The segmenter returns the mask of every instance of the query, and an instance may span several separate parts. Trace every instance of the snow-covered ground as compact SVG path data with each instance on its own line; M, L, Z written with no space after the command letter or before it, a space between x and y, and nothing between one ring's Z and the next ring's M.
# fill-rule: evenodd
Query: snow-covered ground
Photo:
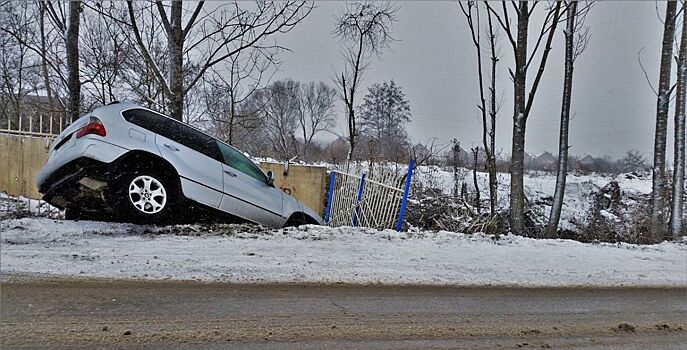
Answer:
M165 228L108 223L61 221L44 218L25 218L0 220L0 272L4 278L17 274L120 278L171 279L238 282L280 282L421 284L483 286L684 286L687 282L687 241L641 246L626 244L586 244L568 240L538 240L515 236L504 236L496 241L485 235L468 235L446 232L398 232L345 227L335 228L308 226L296 229L278 230L225 225L169 227Z
M590 174L571 173L567 177L565 194L559 227L578 232L577 224L584 221L593 202L593 196L603 187L613 181L617 182L622 193L622 200L626 207L634 206L634 199L651 193L652 183L650 175L625 173L614 175L592 173ZM551 208L551 200L555 190L556 174L547 172L527 171L524 177L525 194L533 210L548 218ZM426 187L439 189L444 195L451 195L455 181L453 172L437 166L419 166L414 177L415 183ZM509 205L510 174L504 173L498 173L498 208L507 209ZM476 172L480 189L481 198L487 201L489 196L488 177L487 172ZM467 183L468 191L473 192L474 188L471 169L459 168L458 173L458 183ZM488 208L488 201L482 205Z

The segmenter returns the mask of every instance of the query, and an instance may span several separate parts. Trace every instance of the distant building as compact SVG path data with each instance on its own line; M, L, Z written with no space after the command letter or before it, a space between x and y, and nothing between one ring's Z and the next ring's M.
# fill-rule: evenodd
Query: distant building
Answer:
M585 172L592 172L596 171L597 165L597 160L593 157L591 155L587 155L579 160L578 160L577 164L580 171Z
M552 171L556 169L557 163L557 158L547 151L543 153L534 159L533 162L536 169L539 170Z

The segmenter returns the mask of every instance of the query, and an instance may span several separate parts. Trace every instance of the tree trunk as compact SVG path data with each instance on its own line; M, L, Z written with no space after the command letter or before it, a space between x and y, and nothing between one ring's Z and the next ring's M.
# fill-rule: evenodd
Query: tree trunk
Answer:
M168 33L169 67L170 97L168 97L169 109L172 117L180 121L183 121L184 99L183 70L183 45L182 14L182 1L174 1L171 3L170 24L170 29Z
M458 198L460 194L459 175L458 171L460 159L460 145L455 138L452 142L453 144L452 148L453 162L453 181L454 179L453 196Z
M478 163L478 156L479 148L477 147L472 149L473 155L473 181L475 189L475 201L474 205L476 209L477 214L480 214L481 210L481 206L480 191L478 183L477 173Z
M575 32L577 9L578 1L572 1L568 6L567 22L565 34L565 65L563 95L560 122L559 148L558 165L556 183L552 206L547 228L546 233L548 237L553 237L556 235L561 213L565 190L568 167L568 144L569 122L571 103L574 62L574 36Z
M490 42L491 58L491 76L490 99L489 114L490 118L489 141L489 152L484 152L487 156L487 168L489 176L490 206L490 214L494 215L496 211L496 207L498 203L498 181L496 169L495 143L496 131L497 101L496 103L496 82L497 64L498 60L495 42L496 38L493 28L491 11L487 11Z
M673 50L673 41L675 29L676 5L676 0L667 2L660 69L657 104L654 155L653 180L652 194L651 225L649 240L654 241L662 239L666 232L666 202L665 198L666 186L665 163L666 151L667 126L670 96L671 69Z
M514 103L513 130L511 156L510 220L511 232L518 234L525 234L524 186L523 181L525 144L526 110L526 78L527 50L529 15L528 4L525 0L519 3L519 9L517 29L517 40L515 54L515 70L513 78L514 86Z
M234 145L234 139L233 135L235 126L236 108L236 104L234 95L233 90L230 94L231 101L230 102L230 119L229 124L228 141L229 145Z
M356 125L354 107L351 105L348 108L348 113L349 135L349 151L347 157L347 161L352 161L353 159L354 151L356 143ZM353 91L351 94L351 104L353 99Z
M44 83L49 105L52 109L53 105L53 95L48 71L47 58L47 53L45 27L45 16L46 8L44 3L39 3L39 28L41 43L41 72Z
M74 1L69 3L69 23L67 31L66 42L67 70L68 76L67 81L69 97L68 106L68 117L73 121L79 117L80 109L80 90L81 86L79 78L79 32L81 5L80 1Z
M675 115L674 163L673 182L673 193L671 232L674 239L676 239L683 234L682 220L683 210L685 171L685 111L687 68L685 63L687 47L687 12L683 4L683 15L681 39L677 64L677 79Z

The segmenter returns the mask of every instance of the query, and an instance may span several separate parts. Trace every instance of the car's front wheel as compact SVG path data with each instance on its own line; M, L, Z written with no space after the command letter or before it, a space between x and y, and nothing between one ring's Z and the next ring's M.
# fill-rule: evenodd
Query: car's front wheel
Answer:
M170 217L177 199L178 187L172 180L153 171L134 171L124 175L116 184L115 195L118 204L115 210L121 213L122 220L139 223L160 224L166 223Z

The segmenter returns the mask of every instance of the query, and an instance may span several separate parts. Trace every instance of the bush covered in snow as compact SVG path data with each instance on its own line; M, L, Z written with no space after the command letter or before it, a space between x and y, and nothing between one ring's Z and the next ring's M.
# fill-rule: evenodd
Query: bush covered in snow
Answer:
M545 237L545 228L551 208L556 176L552 173L529 171L525 175L526 215L527 236L538 238L564 238L587 242L599 241L606 242L655 243L643 240L648 229L649 195L651 191L651 178L648 174L628 173L614 175L598 174L570 174L568 178L561 219L556 237ZM443 230L466 233L481 232L498 235L508 233L509 173L499 173L497 213L490 215L487 173L477 172L477 182L480 193L478 205L472 170L461 168L457 171L436 166L423 166L418 169L413 180L412 197L406 217L407 224L410 229Z

